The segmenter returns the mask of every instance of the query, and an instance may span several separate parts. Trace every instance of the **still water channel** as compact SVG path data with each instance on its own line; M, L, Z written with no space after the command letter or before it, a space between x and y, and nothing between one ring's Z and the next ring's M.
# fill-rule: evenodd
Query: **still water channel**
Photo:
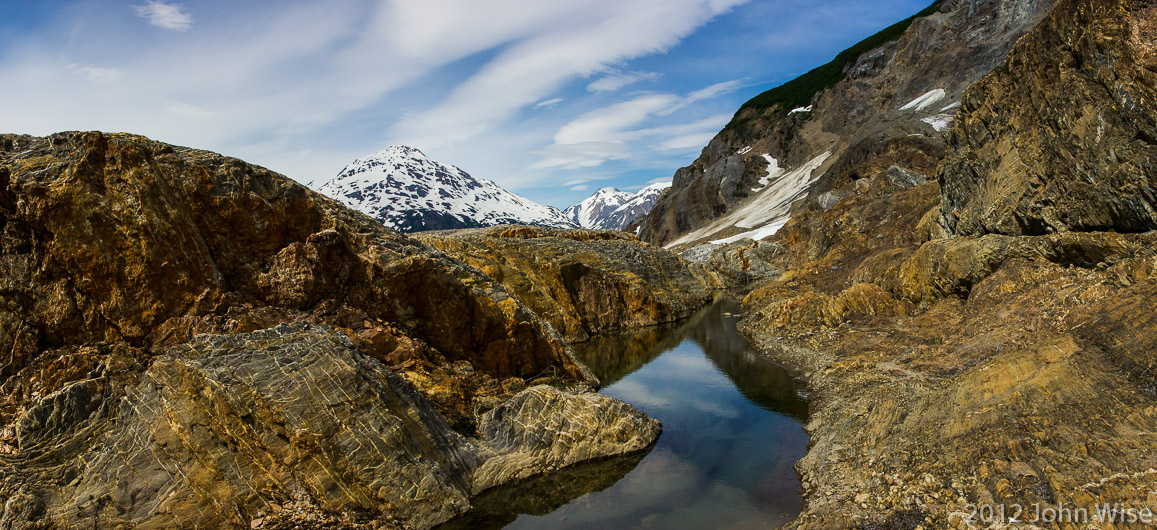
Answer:
M801 509L801 488L792 466L804 455L808 439L802 426L808 408L785 370L758 355L736 328L739 304L725 298L680 324L603 337L575 346L579 355L604 382L601 392L632 404L663 423L663 433L651 450L642 454L582 465L484 495L475 502L476 509L465 519L453 522L445 528L498 529L741 529L774 528L793 519Z

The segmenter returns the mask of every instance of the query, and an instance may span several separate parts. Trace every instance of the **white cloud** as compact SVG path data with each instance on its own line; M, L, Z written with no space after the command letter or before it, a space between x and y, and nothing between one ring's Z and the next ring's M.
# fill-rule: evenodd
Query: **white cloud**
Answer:
M607 161L626 159L641 148L633 148L629 145L643 139L659 138L657 148L662 151L685 151L702 148L731 118L730 114L715 115L694 122L646 128L636 127L657 116L668 116L673 108L682 108L693 102L705 99L711 94L718 95L734 89L736 81L716 84L681 97L670 94L648 94L585 113L560 128L554 136L554 144L539 152L543 159L531 166L538 169L557 167L571 169L596 167Z
M585 191L589 190L590 187L587 185L577 185L579 186L574 186L569 188L570 190L575 191Z
M659 74L651 72L627 72L625 73L616 73L602 77L586 86L588 91L594 93L610 92L618 90L626 86L642 81L657 78Z
M554 98L546 100L540 102L535 105L535 108L550 108L555 106L563 101L563 98Z
M669 115L687 106L698 102L707 100L732 92L742 87L742 80L734 80L714 84L689 94L678 104L664 110L660 115Z
M659 144L659 148L665 150L677 150L681 151L688 150L699 150L709 142L716 134L715 130L708 132L685 135L667 140Z
M102 83L113 83L119 80L122 74L120 70L113 68L109 68L90 66L83 66L70 63L65 67L72 72L82 76L91 81Z
M747 0L593 0L581 3L516 0L500 11L483 2L455 3L451 0L406 0L393 27L393 38L410 53L431 49L469 47L460 34L472 35L470 41L506 45L497 57L452 92L439 106L403 117L390 131L394 142L442 147L465 143L505 123L517 112L559 88L566 80L605 69L607 65L666 50L709 19ZM434 28L423 27L421 36L405 26L416 13L446 18L434 21ZM496 33L486 26L492 23L503 29ZM448 3L458 11L444 9Z
M192 26L193 22L192 16L186 12L181 4L170 4L157 0L150 0L144 5L134 6L137 15L145 19L151 24L163 28L178 31L186 31Z
M621 142L611 142L594 141L566 144L553 144L536 153L542 155L542 159L531 166L531 169L541 169L558 167L573 169L597 167L607 160L619 160L628 158L630 154L625 144Z
M676 103L679 98L670 94L650 94L592 111L565 125L554 135L555 144L577 144L587 142L610 141L625 141L625 130L642 122L652 115Z

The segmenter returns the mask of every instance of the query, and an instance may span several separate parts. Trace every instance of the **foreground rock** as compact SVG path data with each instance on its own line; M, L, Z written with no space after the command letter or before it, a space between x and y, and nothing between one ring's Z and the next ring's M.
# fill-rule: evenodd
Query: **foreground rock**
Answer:
M120 523L142 527L260 525L314 524L341 527L389 523L421 529L460 513L481 489L581 460L635 450L654 440L658 426L624 405L542 387L545 382L581 393L597 382L552 329L496 282L468 267L278 175L234 159L121 134L65 133L46 138L0 135L0 501L0 526L113 527ZM512 398L523 405L511 426L488 412ZM519 436L524 429L538 429L539 436ZM557 421L562 413L582 420Z
M247 525L276 510L297 510L294 503L305 503L327 513L357 512L366 518L387 516L408 527L426 528L470 509L469 497L496 485L584 460L638 451L658 436L658 424L627 405L597 394L571 395L546 386L530 388L482 417L485 435L475 441L458 434L410 384L361 353L346 336L325 327L284 324L272 329L245 334L201 336L157 359L114 411L107 408L92 418L70 418L88 428L113 423L73 465L51 470L54 476L77 476L68 486L53 493L64 501L44 505L46 516L67 526L132 524L139 528L168 528L195 521L200 526Z
M713 290L729 290L733 292L743 292L755 283L771 278L777 277L783 272L770 264L783 251L783 247L775 243L744 239L733 243L721 244L705 243L682 251L679 255L689 263L689 269L704 286Z
M632 327L648 326L684 319L708 303L712 298L679 257L668 251L643 244L636 238L622 232L582 230L574 231L530 227L496 227L487 229L421 234L418 239L480 270L498 282L563 334L568 341L584 341L601 332Z

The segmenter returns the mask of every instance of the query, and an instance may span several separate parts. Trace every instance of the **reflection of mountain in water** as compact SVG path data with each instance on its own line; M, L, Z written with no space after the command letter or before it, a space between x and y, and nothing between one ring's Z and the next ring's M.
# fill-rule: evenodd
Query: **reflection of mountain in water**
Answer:
M796 394L794 382L786 370L756 353L748 341L735 328L741 308L739 303L728 298L717 302L696 316L700 320L696 325L685 327L686 338L696 342L711 362L724 373L747 398L768 410L790 415L801 420L806 419L809 405Z
M610 386L682 342L684 334L683 330L692 322L697 321L698 315L682 322L597 335L585 342L572 345L579 359L585 364L598 376L603 387Z
M436 530L496 530L514 521L520 514L545 515L583 495L605 489L613 485L633 470L648 453L650 449L631 455L585 463L548 474L535 477L513 486L498 488L482 495L472 501L473 509L466 515L441 526Z
M685 340L693 340L704 352L707 358L732 381L747 398L764 408L800 419L806 418L808 404L795 393L795 383L784 369L759 355L736 329L737 317L741 310L740 303L730 299L722 299L688 319L676 324L670 324L596 336L589 341L573 345L577 355L600 379L604 387L610 386Z

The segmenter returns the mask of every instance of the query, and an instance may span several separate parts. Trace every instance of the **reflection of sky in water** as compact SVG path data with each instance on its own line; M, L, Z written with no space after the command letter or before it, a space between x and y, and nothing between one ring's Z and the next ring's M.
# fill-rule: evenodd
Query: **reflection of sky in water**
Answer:
M753 355L734 329L733 321L722 319L722 309L717 308L696 324L701 341L687 339L601 392L631 403L663 423L664 433L653 450L630 473L609 488L579 497L546 516L521 516L506 528L540 528L607 529L630 528L690 529L711 528L729 529L774 528L793 519L800 511L800 486L792 466L806 451L807 437L798 420L750 401L735 385L737 381L783 385L787 378L779 368ZM714 350L710 360L698 345L704 342ZM791 388L782 388L775 393L791 396ZM742 373L725 374L718 366ZM720 348L712 347L719 336Z

